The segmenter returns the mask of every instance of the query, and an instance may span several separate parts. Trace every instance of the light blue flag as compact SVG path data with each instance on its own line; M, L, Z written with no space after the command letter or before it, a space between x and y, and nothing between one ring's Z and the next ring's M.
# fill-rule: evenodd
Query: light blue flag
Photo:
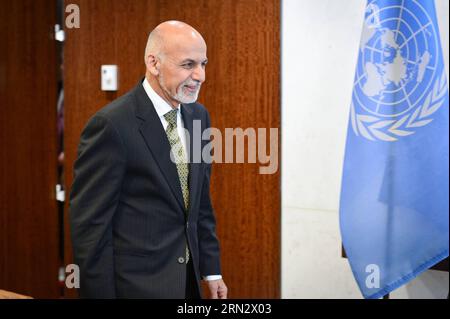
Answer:
M340 224L343 243L355 278L364 297L369 298L379 298L411 280L422 272L448 256L449 244L449 117L448 91L435 9L434 0L372 0L367 4L353 91L347 139L340 203Z

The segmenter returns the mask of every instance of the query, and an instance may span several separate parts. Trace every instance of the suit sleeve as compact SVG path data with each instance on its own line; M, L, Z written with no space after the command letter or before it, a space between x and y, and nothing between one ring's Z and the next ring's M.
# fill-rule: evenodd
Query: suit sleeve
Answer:
M211 164L204 164L206 167L201 192L201 198L199 214L198 227L199 249L200 276L217 275L221 274L219 242L216 233L216 221L210 197L210 186ZM208 112L205 109L206 117L206 128L210 128L210 121Z
M80 268L80 296L84 298L115 298L112 234L112 219L118 204L122 180L125 172L126 157L124 145L118 133L108 119L97 115L89 121L82 133L78 150L78 156L74 166L74 179L70 196L70 219L72 240L75 262Z

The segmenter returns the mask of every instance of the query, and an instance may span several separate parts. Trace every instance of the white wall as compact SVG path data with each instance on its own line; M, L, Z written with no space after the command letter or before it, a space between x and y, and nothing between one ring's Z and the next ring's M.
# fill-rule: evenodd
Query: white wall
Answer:
M347 125L352 88L366 0L282 0L282 232L282 298L362 298L346 259L341 258L341 242L338 217L339 196ZM391 298L446 298L449 288L449 277L447 272L427 271L415 280L391 294ZM436 0L443 48L446 59L446 69L448 75L448 43L449 27L448 15L449 5L448 0Z

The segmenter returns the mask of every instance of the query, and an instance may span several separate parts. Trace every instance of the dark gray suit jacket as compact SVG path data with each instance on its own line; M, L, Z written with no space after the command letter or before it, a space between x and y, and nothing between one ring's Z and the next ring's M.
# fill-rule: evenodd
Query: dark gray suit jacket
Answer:
M187 220L185 213L181 188L175 164L170 159L170 145L158 116L140 81L134 89L97 112L88 122L82 133L74 169L74 180L70 195L70 222L75 263L80 266L80 293L82 297L95 298L185 298L186 264L181 262L185 254L186 239L189 246L198 286L201 276L220 274L219 245L215 229L215 219L209 193L211 165L204 162L189 164L190 205ZM193 138L193 120L200 120L202 131L210 125L209 114L201 104L182 104L181 111L185 127ZM193 143L191 139L189 152L191 160ZM209 141L196 141L204 145Z

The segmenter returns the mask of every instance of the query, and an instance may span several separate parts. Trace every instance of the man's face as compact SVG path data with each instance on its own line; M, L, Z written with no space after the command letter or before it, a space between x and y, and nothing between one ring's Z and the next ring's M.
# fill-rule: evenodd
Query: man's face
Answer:
M164 53L159 59L159 69L158 82L166 98L174 105L181 103L192 103L197 100L201 85L205 80L205 69L207 61L206 52L206 46L201 38L196 41L184 41L181 39L167 48Z

